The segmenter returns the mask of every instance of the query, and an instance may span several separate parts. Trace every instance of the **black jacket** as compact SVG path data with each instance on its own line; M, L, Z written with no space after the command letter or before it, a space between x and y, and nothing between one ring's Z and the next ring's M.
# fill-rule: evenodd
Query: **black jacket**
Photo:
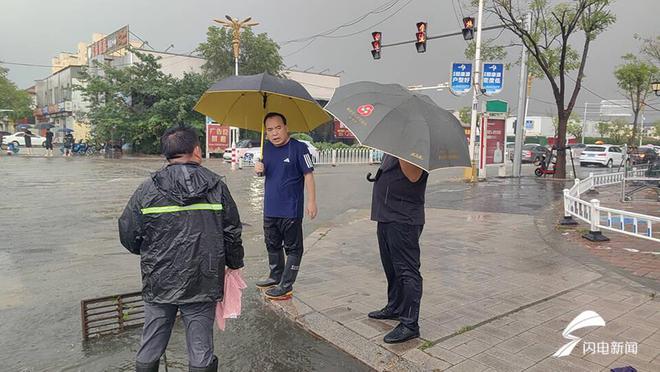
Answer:
M220 176L197 164L173 164L155 173L138 188L129 201L119 221L120 242L132 253L141 255L141 266L143 290L143 299L147 302L177 304L218 301L222 299L225 266L234 269L243 267L244 250L241 239L241 223L237 208L226 185L221 181Z

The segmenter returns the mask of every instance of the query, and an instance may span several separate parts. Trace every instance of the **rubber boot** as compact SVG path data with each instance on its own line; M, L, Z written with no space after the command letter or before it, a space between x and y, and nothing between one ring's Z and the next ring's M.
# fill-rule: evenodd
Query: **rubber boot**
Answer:
M195 367L189 366L189 372L217 372L218 370L218 360L217 356L214 355L212 360L208 367Z
M279 300L288 299L292 296L293 286L296 279L301 261L301 257L290 255L287 258L281 282L276 286L266 291L266 297L273 300Z
M268 255L270 273L268 278L257 282L256 286L260 288L269 288L276 285L280 282L284 268L285 263L284 260L284 254L281 250L279 253L273 253L269 252Z
M159 364L160 360L159 359L155 361L148 363L136 362L136 372L158 372L159 368Z

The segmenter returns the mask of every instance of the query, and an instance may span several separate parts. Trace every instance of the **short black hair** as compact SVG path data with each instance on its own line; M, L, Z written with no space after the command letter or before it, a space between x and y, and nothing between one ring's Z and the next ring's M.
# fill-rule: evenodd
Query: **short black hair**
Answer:
M167 129L161 137L161 152L168 160L177 158L186 155L192 154L195 148L200 145L197 131L192 127L183 125L179 125L174 127Z
M264 118L263 124L265 125L267 119L275 117L280 117L285 126L286 124L287 126L287 121L285 116L283 114L276 112L268 112Z

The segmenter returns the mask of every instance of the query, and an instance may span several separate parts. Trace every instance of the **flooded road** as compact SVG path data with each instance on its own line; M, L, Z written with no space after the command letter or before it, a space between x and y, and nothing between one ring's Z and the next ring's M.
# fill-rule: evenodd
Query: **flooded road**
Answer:
M69 370L73 371L132 370L135 353L139 344L140 329L83 343L81 333L80 300L140 290L139 257L130 254L118 243L117 220L134 189L153 171L162 167L164 162L156 158L112 160L81 158L50 158L0 157L0 202L0 370L15 371ZM246 254L244 273L249 286L244 295L244 312L239 320L229 321L226 332L216 332L216 352L220 359L221 370L299 371L367 371L366 367L330 345L315 338L265 307L253 283L266 273L265 251L261 229L263 180L254 177L250 170L230 172L228 166L218 161L210 161L204 165L226 176L226 180L239 207L245 227L243 236ZM184 333L178 321L167 351L170 370L188 370ZM340 179L344 182L357 182L364 172L349 168L343 170L328 168L318 173L319 192L329 192L327 179ZM321 215L312 223L306 222L305 233L309 233L343 211L342 207L324 198ZM369 188L365 187L361 193L358 187L349 194L337 193L346 200L362 199L362 207L368 204ZM337 178L337 171L346 173Z

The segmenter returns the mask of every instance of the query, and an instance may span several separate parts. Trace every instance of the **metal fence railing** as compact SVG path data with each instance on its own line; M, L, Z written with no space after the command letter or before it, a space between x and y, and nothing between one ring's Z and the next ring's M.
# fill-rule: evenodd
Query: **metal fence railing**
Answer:
M569 225L576 224L572 218L574 217L590 225L590 232L583 237L593 241L604 241L609 239L602 235L601 229L649 240L660 242L660 217L609 208L600 206L600 200L594 199L587 201L582 199L582 194L598 187L619 184L624 184L628 180L645 176L646 169L634 169L631 171L597 175L590 173L588 177L582 180L576 179L573 187L564 190L564 219L561 224ZM660 179L654 179L644 178L644 180L660 181Z
M369 164L379 162L383 154L372 149L366 148L345 148L343 149L331 149L319 151L315 164L320 165L356 164Z

